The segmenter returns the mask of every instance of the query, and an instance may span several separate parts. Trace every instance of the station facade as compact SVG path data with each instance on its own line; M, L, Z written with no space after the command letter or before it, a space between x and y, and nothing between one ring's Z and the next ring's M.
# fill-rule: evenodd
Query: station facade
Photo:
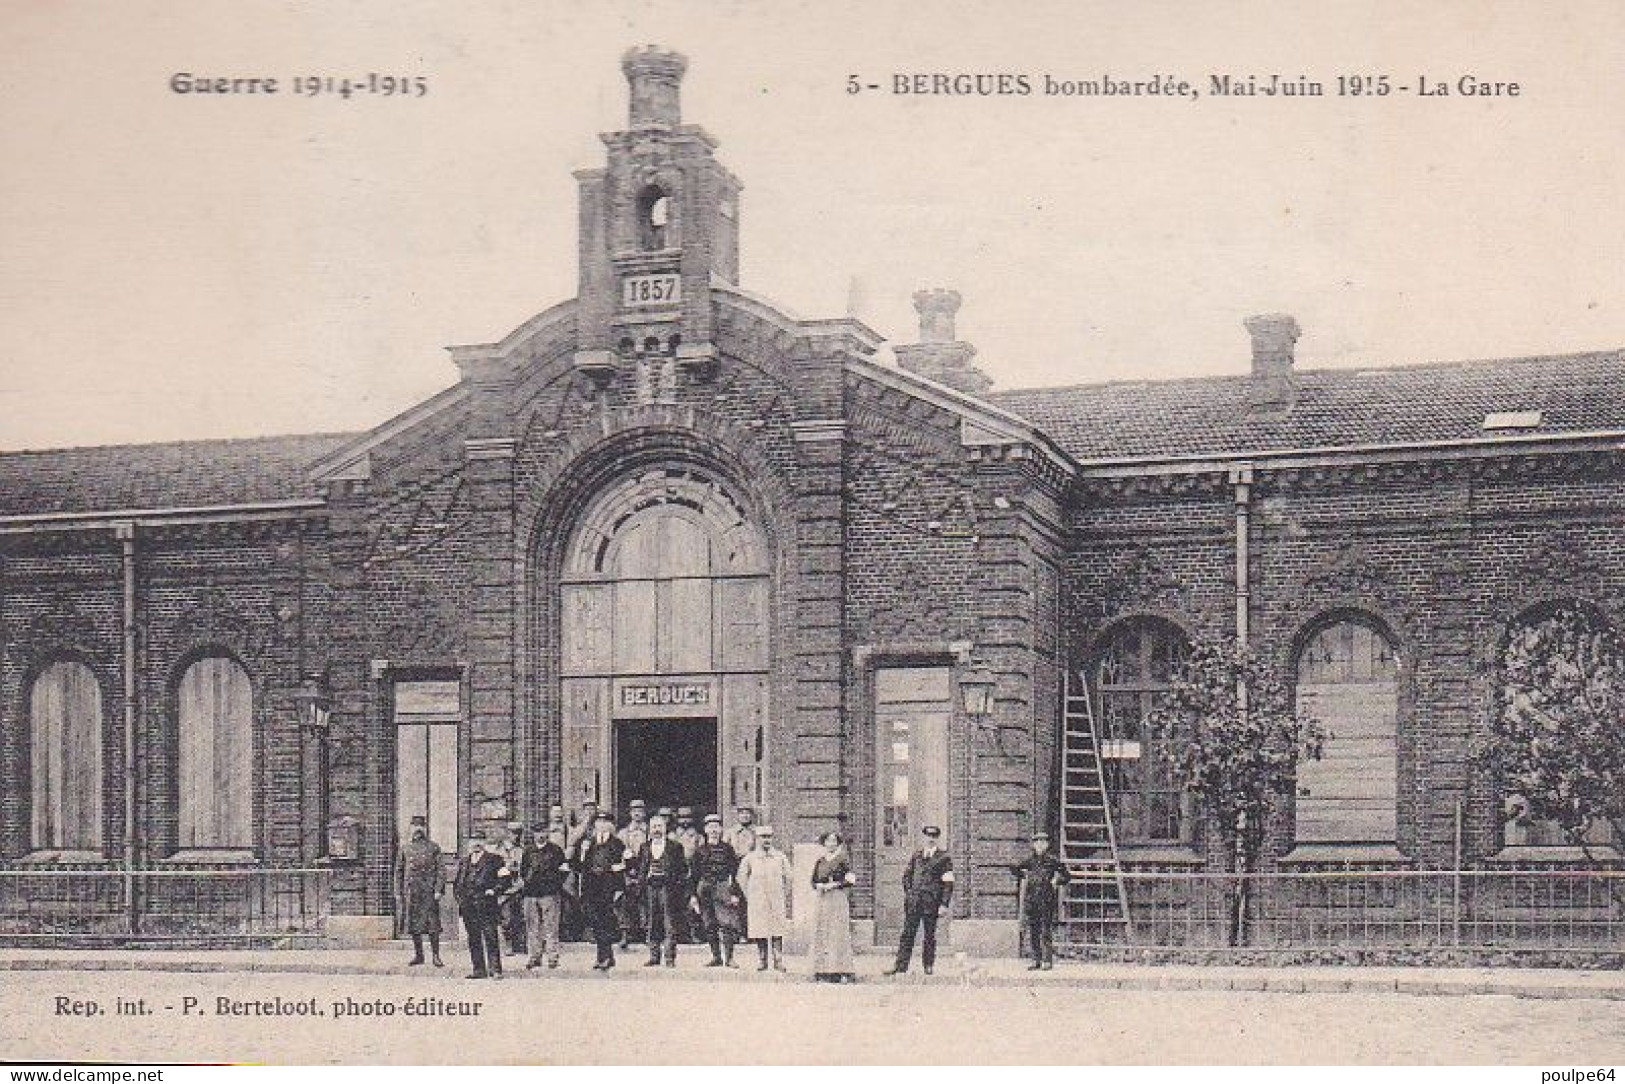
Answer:
M653 48L628 52L629 125L604 137L606 162L578 173L580 291L493 342L453 348L457 384L366 433L7 453L0 460L0 851L10 869L330 869L334 923L387 931L395 846L409 815L425 813L443 847L591 799L622 813L629 799L725 811L748 804L794 845L843 829L860 873L854 912L878 940L901 924L896 882L922 824L940 824L960 872L954 928L964 944L1009 942L1017 888L1009 871L1034 829L1060 827L1062 696L1069 679L1087 691L1099 729L1122 861L1151 869L1200 869L1215 862L1212 842L1142 724L1181 655L1197 637L1237 635L1280 662L1335 737L1271 832L1270 863L1301 868L1442 868L1457 860L1541 864L1579 860L1540 826L1509 822L1502 790L1469 756L1506 635L1556 605L1578 605L1616 628L1625 617L1625 357L1618 352L1350 371L1298 369L1291 316L1248 318L1235 377L998 391L954 329L957 293L919 292L920 337L879 362L880 337L856 319L797 320L740 287L741 188L706 131L680 118L681 56Z

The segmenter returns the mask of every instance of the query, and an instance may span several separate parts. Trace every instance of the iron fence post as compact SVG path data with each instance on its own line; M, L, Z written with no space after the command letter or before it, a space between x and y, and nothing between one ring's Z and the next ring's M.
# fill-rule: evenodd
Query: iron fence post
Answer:
M1459 798L1455 804L1452 879L1453 898L1452 903L1452 945L1459 946L1461 942L1463 839L1463 803Z

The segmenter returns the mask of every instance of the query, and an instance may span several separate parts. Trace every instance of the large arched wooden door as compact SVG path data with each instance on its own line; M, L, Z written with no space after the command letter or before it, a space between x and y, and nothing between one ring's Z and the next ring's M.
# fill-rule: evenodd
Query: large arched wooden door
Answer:
M718 477L698 467L674 464L645 470L606 488L590 505L571 536L561 575L561 668L563 715L563 800L573 808L590 799L622 810L629 800L710 807L761 806L767 739L769 640L769 561L764 535Z

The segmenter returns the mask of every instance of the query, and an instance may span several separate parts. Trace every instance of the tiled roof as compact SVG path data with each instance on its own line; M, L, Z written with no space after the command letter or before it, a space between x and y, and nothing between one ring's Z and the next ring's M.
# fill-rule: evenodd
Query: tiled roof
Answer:
M1489 437L1625 429L1625 350L1573 355L1359 370L1298 370L1296 399L1288 410L1256 411L1250 408L1250 375L993 391L986 399L1043 430L1064 450L1081 461L1271 452L1292 449L1404 444ZM0 516L249 504L317 496L306 475L311 466L360 434L334 433L0 453ZM1483 429L1486 414L1540 411L1538 427L1496 432Z
M352 434L313 434L289 436L0 453L0 516L229 505L300 499L318 495L305 477L309 466L356 435Z
M1033 423L1078 460L1163 457L1410 443L1612 429L1625 430L1625 350L1598 353L1357 370L1297 370L1297 396L1289 410L1250 410L1251 376L1136 382L995 391L987 397L998 406ZM1487 413L1540 411L1538 427L1496 432L1483 429Z

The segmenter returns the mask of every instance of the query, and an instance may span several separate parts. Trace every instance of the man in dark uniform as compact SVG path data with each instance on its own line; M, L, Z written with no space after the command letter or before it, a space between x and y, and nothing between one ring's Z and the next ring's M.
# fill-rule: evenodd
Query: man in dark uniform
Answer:
M699 924L711 949L712 958L707 967L735 967L734 950L739 931L739 892L735 878L739 857L723 836L721 817L715 813L705 816L703 839L696 849L691 862L692 895L699 915Z
M414 945L414 957L408 962L414 966L424 964L424 935L429 937L434 967L444 967L440 954L440 937L441 933L440 902L446 887L445 865L441 848L428 838L426 816L412 816L410 838L398 851L395 874L396 896L402 931L410 936Z
M615 966L614 950L618 934L616 907L625 885L626 860L625 845L614 833L614 817L607 810L596 814L593 832L582 841L579 850L579 868L583 909L597 947L597 959L593 969L607 971Z
M954 876L951 859L939 846L941 830L932 824L922 828L922 847L911 858L903 877L905 904L904 923L894 966L885 973L891 975L907 972L911 962L916 934L923 925L924 935L921 957L925 974L932 974L935 961L938 918L948 916L954 884Z
M1018 881L1018 908L1032 957L1028 970L1052 969L1054 958L1053 938L1060 891L1071 879L1066 865L1049 852L1050 838L1047 832L1040 831L1031 836L1032 854L1011 868Z
M680 919L688 894L689 881L686 855L678 841L668 836L666 820L658 815L649 821L649 836L641 849L636 863L637 879L643 889L647 919L647 940L649 956L645 966L656 966L662 963L674 968Z
M506 868L500 856L486 848L484 841L477 838L470 842L469 851L459 863L454 880L453 888L467 936L472 967L470 978L502 978L502 961L498 931L501 897L506 889L505 878Z

